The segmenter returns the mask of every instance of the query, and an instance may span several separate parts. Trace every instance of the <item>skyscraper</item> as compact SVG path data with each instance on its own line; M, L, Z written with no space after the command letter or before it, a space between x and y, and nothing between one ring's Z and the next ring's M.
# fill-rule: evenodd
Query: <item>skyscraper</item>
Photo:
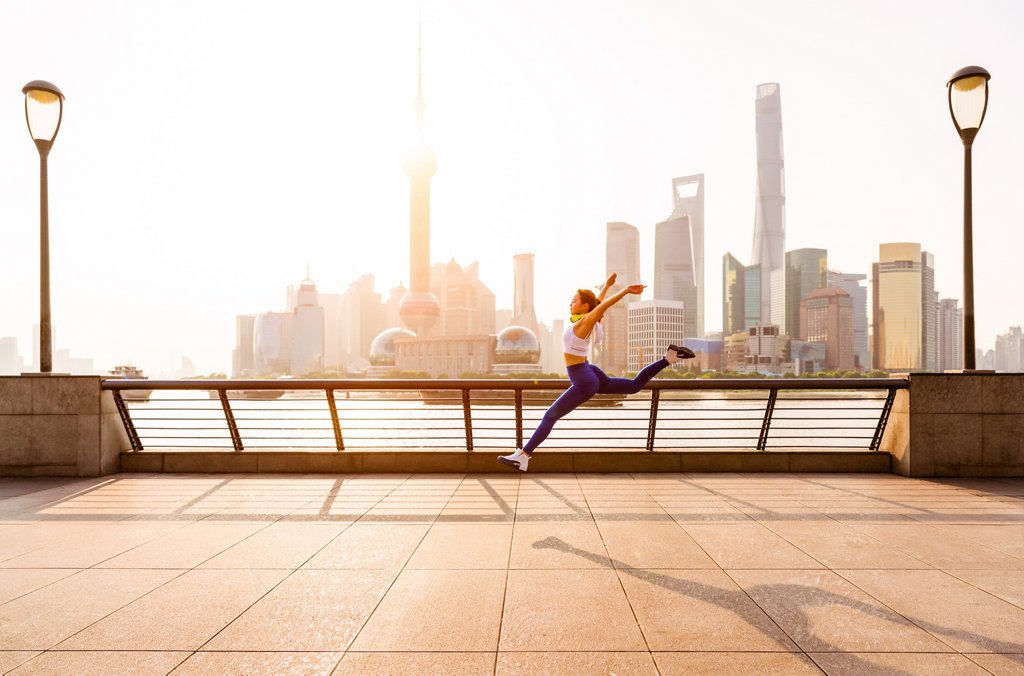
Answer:
M853 302L853 347L855 364L856 368L866 370L871 366L868 344L868 332L867 289L859 283L868 277L863 274L849 274L833 271L828 271L829 288L839 288L845 291L851 298Z
M307 277L301 284L297 292L296 305L292 314L292 343L290 372L295 375L302 375L323 370L324 360L324 336L325 332L324 309L319 305L317 289L313 280Z
M938 326L938 294L935 289L934 255L923 251L921 257L922 283L922 368L931 371L939 371Z
M745 315L745 267L730 253L726 253L723 257L723 316L722 320L723 332L723 338L746 330Z
M267 312L257 316L254 323L253 334L254 375L259 376L282 375L290 372L291 356L291 324L292 314L283 312Z
M353 281L341 296L339 336L343 362L347 369L360 369L369 364L370 351L373 340L383 331L388 328L396 328L394 322L397 317L387 315L398 303L396 296L403 298L407 295L403 287L393 288L387 304L382 303L381 295L375 291L375 277L371 274L365 274Z
M937 355L936 343L937 307L934 289L933 257L916 243L889 243L880 245L879 262L873 265L873 367L892 370L913 369L937 369L937 360L931 361L929 353Z
M757 163L757 173L755 223L751 265L760 265L761 285L760 322L780 324L784 319L771 316L771 273L784 267L785 225L785 192L780 88L777 83L758 84L755 104Z
M606 232L606 274L617 273L617 284L620 288L635 283L640 283L639 232L637 228L627 223L621 222L608 222Z
M410 289L401 300L399 312L403 322L418 335L423 336L437 323L440 313L440 304L430 290L430 180L436 172L437 164L436 154L424 144L423 122L425 106L422 89L422 49L420 45L415 107L417 118L417 142L406 152L403 163L404 171L410 179Z
M963 369L963 316L962 311L958 306L958 299L944 298L939 301L938 341L939 355L939 371Z
M528 253L513 255L514 269L514 302L512 324L529 328L535 335L539 335L539 328L534 306L534 269L533 265L534 255Z
M232 366L231 377L239 378L253 375L255 366L254 349L254 334L256 315L236 315L236 346L232 352Z
M21 357L18 351L17 344L17 338L13 337L0 338L0 375L16 375L21 372L23 366Z
M704 304L703 300L704 272L704 213L703 174L673 178L673 210L668 219L656 225L655 244L654 299L680 301L685 304L685 336L703 338L704 330Z
M612 222L607 224L606 237L606 275L617 274L617 281L609 291L609 295L615 293L625 286L635 283L640 283L639 232L636 227L622 222ZM608 373L621 374L627 370L628 360L627 302L620 302L609 309L603 317L604 338L595 356L595 363Z
M343 303L342 294L318 292L318 303L324 312L324 370L331 371L338 371L345 369L345 352L342 342L342 331L341 327Z
M1009 327L1008 333L996 336L994 352L993 367L996 371L1008 372L1021 372L1024 368L1024 332L1020 326Z
M800 313L801 301L814 290L826 288L828 283L827 253L825 249L804 248L785 252L785 318L784 329L786 334L793 338L811 340L800 334Z
M483 334L487 335L495 333L495 295L479 280L479 265L476 261L463 269L453 258L446 264L435 264L432 269L431 289L441 303L441 319L438 333L443 336L462 336Z
M824 343L826 348L824 366L828 370L852 370L855 365L853 345L853 322L854 300L841 288L816 288L800 299L799 314L800 322L799 333L802 340Z
M768 325L762 319L762 299L764 298L762 286L763 280L761 265L750 265L745 268L743 279L744 288L743 293L744 304L743 308L744 314L744 330L746 331L758 325Z

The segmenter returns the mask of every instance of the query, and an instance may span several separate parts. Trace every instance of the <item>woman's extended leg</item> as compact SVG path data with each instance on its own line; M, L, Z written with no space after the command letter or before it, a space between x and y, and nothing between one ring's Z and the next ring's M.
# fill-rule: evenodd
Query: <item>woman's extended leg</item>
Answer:
M598 378L600 382L597 392L604 394L631 394L639 392L645 385L661 371L670 365L668 360L662 358L650 364L640 371L633 379L623 378L611 378L595 367L599 373Z
M593 371L601 371L587 362L572 366L567 369L572 386L561 395L549 408L545 413L530 439L522 450L528 454L532 453L540 443L546 439L557 420L563 417L589 399L599 390L599 378Z

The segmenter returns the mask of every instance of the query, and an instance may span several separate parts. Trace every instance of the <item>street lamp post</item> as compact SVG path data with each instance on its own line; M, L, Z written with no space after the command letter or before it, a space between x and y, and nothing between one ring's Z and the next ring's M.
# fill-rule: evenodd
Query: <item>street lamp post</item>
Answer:
M47 157L61 124L64 95L54 84L40 80L34 80L24 86L26 120L32 138L40 155L40 373L47 374L52 373L52 330L50 300L49 267L48 199Z
M971 153L973 142L979 131L987 109L990 73L980 66L969 66L956 71L947 84L949 108L955 126L964 146L964 244L963 248L964 300L964 370L976 369L973 267L972 201L972 176Z

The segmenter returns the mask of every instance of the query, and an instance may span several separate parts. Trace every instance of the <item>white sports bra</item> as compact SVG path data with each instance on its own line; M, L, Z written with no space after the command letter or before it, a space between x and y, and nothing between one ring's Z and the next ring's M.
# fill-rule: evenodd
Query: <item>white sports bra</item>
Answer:
M595 342L599 342L603 340L603 330L599 321L594 327L590 334L586 339L577 337L573 331L574 325L571 323L566 329L562 337L564 353L576 356L585 357L589 356L591 345Z

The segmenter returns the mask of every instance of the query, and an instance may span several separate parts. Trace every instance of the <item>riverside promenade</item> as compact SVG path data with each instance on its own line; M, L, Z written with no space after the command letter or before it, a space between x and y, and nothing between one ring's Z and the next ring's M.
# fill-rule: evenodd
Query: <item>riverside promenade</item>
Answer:
M888 474L502 474L256 475L118 474L96 478L0 479L0 673L27 674L331 674L822 674L1024 674L1024 479L917 479Z

